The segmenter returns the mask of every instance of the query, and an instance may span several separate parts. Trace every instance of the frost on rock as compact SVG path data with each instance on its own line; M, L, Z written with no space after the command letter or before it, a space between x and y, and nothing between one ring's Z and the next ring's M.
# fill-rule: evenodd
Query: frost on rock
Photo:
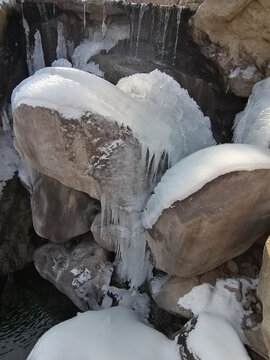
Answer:
M72 58L73 67L79 69L92 73L98 76L103 77L103 72L99 69L99 65L90 60L94 56L98 54L103 50L107 52L117 45L118 42L129 38L129 25L117 25L109 26L105 28L105 22L101 30L95 31L91 39L85 39L80 45L75 48Z
M235 279L231 278L224 280L217 280L215 287L209 284L203 284L195 287L187 294L183 297L179 299L178 304L188 310L192 311L194 315L198 316L198 320L194 330L191 331L187 339L188 350L203 360L209 360L234 358L245 360L249 358L241 341L245 340L241 327L241 324L244 316L249 314L250 310L245 311L243 305L247 300L245 296L250 289L255 289L257 285L258 280ZM234 288L241 292L242 301L240 302L235 298Z
M110 309L98 311L89 311L79 314L75 317L59 324L52 328L42 336L26 360L40 360L44 359L57 360L62 359L69 360L80 359L89 360L93 359L132 360L179 360L178 347L174 341L170 340L164 335L156 330L145 324L138 318L135 312L124 307L114 307Z
M218 177L225 174L236 171L250 171L258 169L270 169L270 151L254 145L238 144L223 144L206 148L196 152L181 160L166 172L156 187L153 194L149 200L146 207L143 218L144 226L149 229L154 225L162 213L163 210L169 208L174 202L183 200L202 188L206 184Z
M249 98L247 105L244 111L237 115L236 115L234 127L234 142L238 143L242 143L253 144L269 148L270 146L270 77L255 84L253 88L252 93Z
M94 129L96 138L90 143L96 152L88 158L87 173L99 178L102 191L100 198L102 205L102 228L111 225L128 230L119 233L117 255L118 272L122 279L131 282L131 286L139 286L146 280L151 272L146 244L145 233L142 224L142 211L150 194L164 169L196 150L215 144L210 128L210 120L202 114L194 100L171 77L156 70L149 74L136 75L123 80L116 86L94 75L73 68L45 68L23 82L14 90L12 98L13 111L22 104L34 107L39 106L57 111L64 119L77 119L78 125L70 124L75 128L81 124ZM115 133L105 142L103 126L111 126ZM100 125L96 128L92 118L96 116ZM88 120L86 125L81 121L84 115ZM108 176L104 176L107 170Z
M5 133L7 134L0 134L0 200L1 198L3 189L6 184L6 182L12 178L18 169L20 165L20 159L15 149L14 149L12 137L10 133Z
M72 68L72 64L67 60L63 58L59 58L59 59L53 61L51 65L53 67L65 67Z

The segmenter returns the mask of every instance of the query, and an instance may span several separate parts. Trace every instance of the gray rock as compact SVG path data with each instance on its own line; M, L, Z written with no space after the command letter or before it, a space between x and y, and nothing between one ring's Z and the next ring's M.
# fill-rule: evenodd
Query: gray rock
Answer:
M67 241L73 238L90 231L91 225L96 215L100 210L100 205L98 201L89 197L89 195L75 190L65 186L58 181L42 174L33 187L33 192L31 200L33 223L36 232L42 237L48 239L53 242L60 243Z
M192 277L206 272L217 267L226 261L244 252L261 236L269 230L270 211L269 207L270 195L269 183L270 179L270 170L256 170L250 171L234 172L221 176L207 184L200 190L182 201L177 201L170 208L165 209L152 229L147 230L147 240L153 256L154 262L156 267L172 275L183 277Z
M108 253L92 240L91 236L89 235L84 237L79 243L73 242L62 244L54 244L50 243L43 246L36 250L34 254L34 263L40 275L54 284L58 290L67 295L82 312L90 309L94 310L102 308L102 302L104 294L101 287L109 285L113 269L113 265L109 261Z

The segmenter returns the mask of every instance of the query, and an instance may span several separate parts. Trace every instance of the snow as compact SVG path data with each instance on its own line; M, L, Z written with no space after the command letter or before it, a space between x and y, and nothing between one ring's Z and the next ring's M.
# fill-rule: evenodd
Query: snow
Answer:
M61 359L70 360L79 359L90 360L94 359L131 360L179 360L178 348L175 342L170 340L157 331L141 322L134 311L121 307L115 307L107 310L95 311L88 311L55 326L45 333L40 339L26 360L57 360Z
M239 75L241 75L243 79L248 80L252 79L253 78L255 73L257 69L255 66L250 66L245 69L241 69L240 67L236 67L235 69L231 70L229 75L229 79L232 79L238 76Z
M241 327L242 321L245 315L249 315L250 311L244 311L243 304L247 301L246 296L249 290L256 288L258 280L236 279L231 278L223 280L218 279L215 286L206 283L195 287L187 294L183 297L179 299L178 304L182 307L193 312L194 315L198 316L198 321L194 329L189 333L187 341L188 349L202 360L226 360L230 358L239 359L249 359L247 354L241 341L245 340ZM242 300L241 302L237 300L234 290L240 291Z
M59 58L59 59L53 61L51 65L53 67L65 67L72 68L72 64L67 60L63 58Z
M243 143L259 145L269 148L270 144L270 78L266 79L256 83L253 88L252 93L250 96L245 110L236 116L234 126L234 142L239 143Z
M166 172L154 190L154 193L149 200L146 207L143 218L143 223L146 228L151 228L156 222L163 211L171 206L174 202L183 200L202 188L206 184L218 177L225 174L236 171L250 171L258 169L270 169L270 152L263 148L254 145L240 144L223 144L206 148L198 151L181 160Z
M99 66L89 59L98 54L103 50L107 52L117 45L118 42L129 38L129 31L130 33L129 25L111 25L107 27L103 21L101 30L98 30L94 32L92 39L85 39L80 45L75 48L72 58L73 67L79 69L92 73L98 76L103 77L103 72L99 68Z
M157 166L164 151L168 154L169 165L173 164L183 157L197 150L215 143L210 128L209 118L204 117L194 100L190 98L186 90L182 89L179 84L169 76L156 70L148 74L138 74L122 80L115 86L97 76L78 70L70 68L46 68L39 71L33 76L25 80L14 89L12 97L12 105L13 111L21 104L26 104L33 107L40 106L46 107L57 111L66 119L78 119L87 112L96 113L112 121L116 121L119 125L123 124L131 129L135 137L139 139L145 151L149 148L150 160L155 153Z
M187 346L190 352L194 354L196 359L205 360L226 360L230 359L245 360L250 360L250 359L242 343L235 330L225 321L221 318L208 313L204 313L199 316L195 329L190 332L187 341Z
M15 173L18 169L20 164L20 159L13 145L13 142L12 137L10 133L5 133L7 134L0 133L0 200L1 198L3 189L6 184L8 180L12 179Z

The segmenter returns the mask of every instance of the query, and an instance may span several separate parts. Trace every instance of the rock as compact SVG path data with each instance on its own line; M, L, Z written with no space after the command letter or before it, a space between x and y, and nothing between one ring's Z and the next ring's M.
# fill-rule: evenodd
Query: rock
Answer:
M200 284L199 277L188 278L184 279L182 278L172 277L156 292L152 293L152 297L159 307L171 313L171 314L183 316L185 318L190 319L193 315L191 311L183 308L178 305L178 301L180 297L182 297L192 290L193 287Z
M204 0L153 0L149 1L141 0L134 0L133 3L149 3L147 2L154 4L163 6L169 5L167 6L178 5L183 6L188 8L192 11L196 11L198 7L202 4Z
M34 183L31 201L33 224L36 232L42 237L48 239L53 242L60 243L67 241L73 238L90 231L91 225L96 215L100 210L100 205L98 201L91 198L87 194L72 189L62 184L58 181L42 174L39 179Z
M269 261L270 253L270 238L268 238L264 248L262 268L261 269L258 286L257 293L262 303L263 307L263 312L262 331L264 339L268 352L268 356L270 356L270 295L269 297L270 291L270 259Z
M177 343L179 346L180 357L181 359L190 360L196 360L197 358L190 350L188 346L187 340L190 332L195 329L198 319L196 316L195 318L193 318L188 322L185 325L180 331L178 334Z
M154 226L146 231L147 241L152 253L155 266L169 274L181 277L192 277L206 272L217 267L226 261L244 252L261 236L269 229L270 212L268 205L270 197L270 190L268 184L270 180L270 170L255 170L230 173L219 177L207 184L203 188L184 200L175 202L170 208L165 209Z
M108 253L93 241L88 234L79 242L73 242L62 244L54 244L50 243L43 246L36 250L34 254L34 263L40 275L54 284L58 290L67 295L82 312L90 309L94 310L102 308L102 302L104 294L101 287L109 285L113 269L113 267L109 260Z
M8 181L4 188L0 203L0 276L9 274L21 269L30 262L33 261L33 254L36 248L44 242L35 233L32 224L30 201L29 195L20 182L16 175L13 179Z
M106 225L106 226L102 228L101 223L101 214L98 214L95 218L93 222L91 227L91 231L94 237L94 239L100 246L109 251L115 252L117 251L117 247L118 235L120 233L121 229L116 225Z
M246 97L250 95L253 85L265 76L266 70L270 61L268 32L269 28L269 15L270 7L269 2L253 0L241 0L230 2L226 0L205 0L201 5L191 20L191 25L193 38L201 48L205 56L212 59L220 68L223 78L225 88L228 87L230 91L239 96Z
M261 325L259 322L256 327L243 330L248 345L253 351L261 356L266 359L268 359L268 356L267 351L262 333Z

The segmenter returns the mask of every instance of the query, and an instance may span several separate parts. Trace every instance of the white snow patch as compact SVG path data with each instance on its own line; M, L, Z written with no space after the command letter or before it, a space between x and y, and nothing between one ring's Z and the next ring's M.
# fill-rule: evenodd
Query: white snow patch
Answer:
M234 126L234 142L239 143L245 143L259 145L269 148L270 144L270 77L255 84L253 88L252 93L249 98L247 105L244 111L236 115Z
M79 359L90 360L94 359L131 360L179 360L178 348L175 342L170 340L159 332L141 322L134 311L121 307L115 307L107 310L95 311L88 311L78 315L74 318L61 323L53 327L42 336L26 360L57 360L61 359L70 360Z
M8 180L12 179L15 173L18 169L20 164L20 159L13 145L13 142L12 137L10 133L5 133L7 134L0 134L0 200L2 195L2 191Z
M241 75L243 79L248 80L252 79L253 78L255 73L257 69L255 66L250 66L245 69L241 69L240 67L236 67L235 69L230 70L229 79L231 79L236 77L239 75Z
M98 76L103 77L103 72L99 68L99 66L89 59L98 54L103 50L107 52L117 45L118 42L122 40L128 39L130 31L129 25L112 25L107 27L103 26L101 30L94 32L93 36L91 40L85 39L80 45L76 47L72 56L72 61L74 68L80 69L94 74Z
M230 359L245 360L250 360L250 359L236 331L223 318L207 313L203 313L199 315L195 328L189 333L187 340L187 345L190 352L193 353L196 359L205 360L226 360Z
M254 145L236 144L224 144L206 148L196 152L181 160L171 168L164 174L160 182L156 187L153 194L149 200L146 207L143 218L143 223L146 228L151 228L156 222L164 209L169 208L174 202L183 200L202 188L206 184L218 177L225 174L236 171L250 171L258 169L270 169L270 151Z

